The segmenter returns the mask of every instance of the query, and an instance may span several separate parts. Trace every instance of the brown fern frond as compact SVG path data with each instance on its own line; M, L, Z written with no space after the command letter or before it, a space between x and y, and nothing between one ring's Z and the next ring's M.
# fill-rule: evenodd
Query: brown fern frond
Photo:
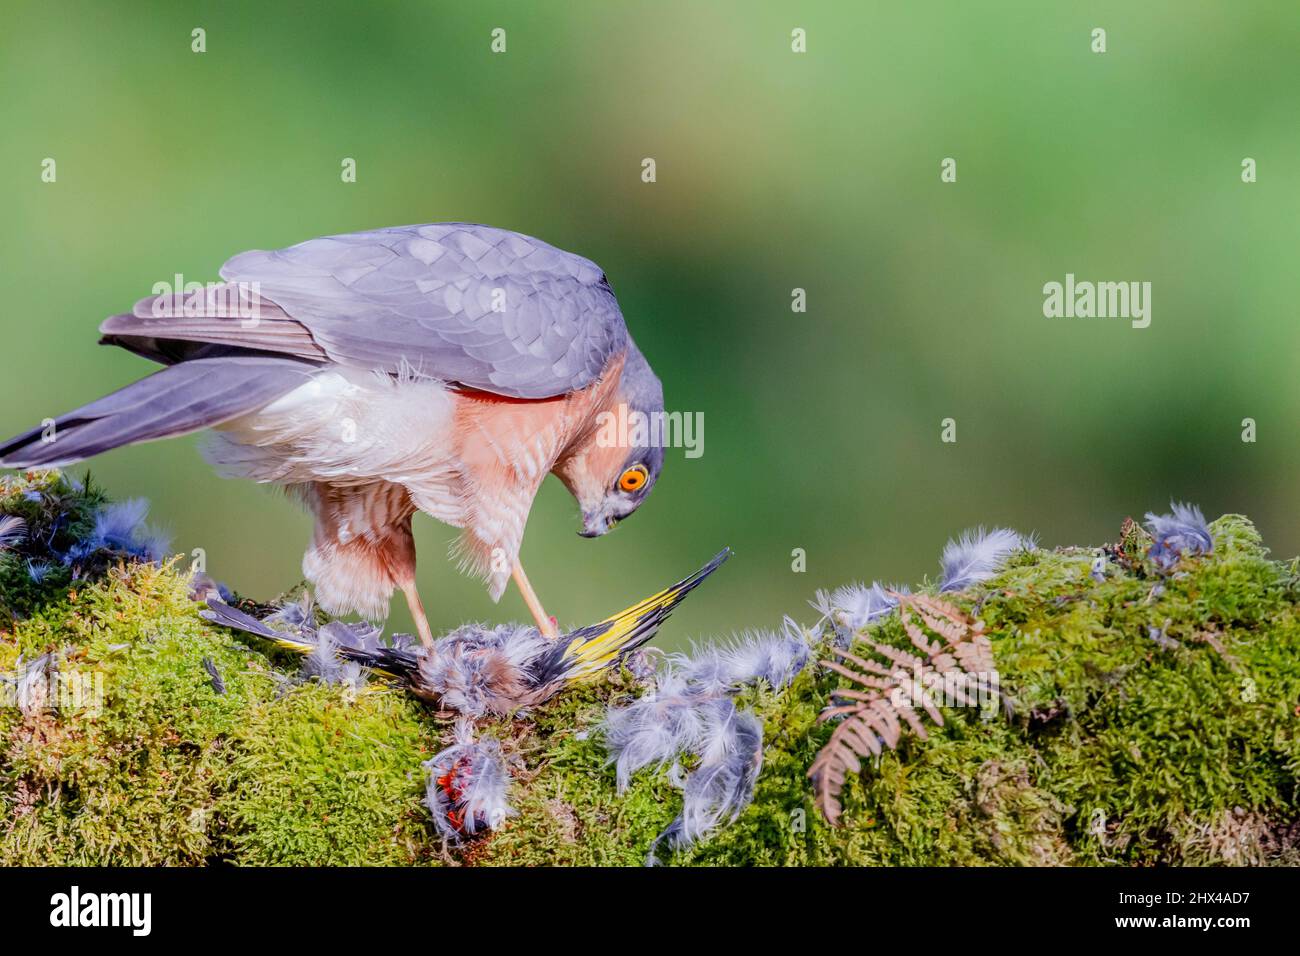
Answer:
M885 677L892 676L893 670L868 659L857 656L846 650L837 648L832 650L836 655L867 672Z
M890 679L882 677L864 677L855 674L855 682L876 690L888 690L894 686ZM850 693L850 688L832 690L832 696L852 696L852 694L864 694L869 693L854 690Z
M831 691L831 697L835 699L846 699L864 701L869 701L875 699L875 694L870 691L861 691L851 688L838 688ZM826 710L819 717L820 721L828 719Z
M933 596L921 594L900 595L902 603L926 616L927 625L950 641L961 639L965 627L971 619L954 604Z
M965 705L976 705L969 680L984 681L994 670L992 647L982 624L949 602L929 595L896 594L900 623L911 644L923 657L868 637L862 642L876 658L837 649L838 661L822 661L824 665L859 686L838 688L830 692L834 703L821 712L820 720L840 719L828 742L817 755L807 773L814 783L815 801L829 824L838 825L843 808L839 797L850 774L861 774L863 758L880 756L886 749L895 750L907 732L924 741L927 736L919 709L937 726L943 726L943 717L933 697L937 693Z
M928 695L922 695L920 703L922 708L933 723L941 727L944 725L942 714Z
M876 682L886 678L874 678L860 674L840 663L824 659L821 664L831 670L855 682L868 687L878 688L882 685Z
M875 641L868 641L874 651L909 672L924 665L923 659L892 646Z
M909 604L909 609L914 610L928 628L943 638L951 644L955 644L961 641L965 635L965 626L954 622L952 615L954 611L960 616L961 612L944 602L934 602L944 609L941 613L937 607L924 605L920 601ZM959 621L963 618L959 617L955 619Z

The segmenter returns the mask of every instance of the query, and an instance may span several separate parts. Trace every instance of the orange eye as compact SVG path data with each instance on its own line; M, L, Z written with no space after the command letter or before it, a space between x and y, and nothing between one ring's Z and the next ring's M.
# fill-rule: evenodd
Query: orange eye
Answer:
M648 470L642 465L636 465L622 472L618 484L619 488L626 492L633 492L641 488L646 482L648 478Z

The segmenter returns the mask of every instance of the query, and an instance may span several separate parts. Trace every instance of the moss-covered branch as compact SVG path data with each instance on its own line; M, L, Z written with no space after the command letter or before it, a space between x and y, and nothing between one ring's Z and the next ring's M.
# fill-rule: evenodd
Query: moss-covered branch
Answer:
M620 795L598 727L610 702L627 702L646 688L627 671L564 694L524 718L479 722L478 733L498 738L513 778L511 804L518 813L481 838L447 848L428 819L422 763L451 742L452 721L390 686L374 681L360 690L292 679L297 662L199 619L187 570L142 560L144 543L93 537L103 497L56 476L10 479L0 492L0 511L21 514L33 537L0 555L0 673L52 653L59 674L41 707L8 684L0 715L0 864L538 864L639 865L682 804L665 771L642 769ZM974 708L947 708L944 725L873 760L845 787L842 827L828 827L815 808L806 772L831 731L817 716L843 677L809 665L781 692L761 681L740 693L764 724L763 764L752 804L711 838L665 859L673 864L1090 864L1298 862L1300 751L1300 595L1296 563L1271 561L1248 520L1230 515L1213 523L1214 551L1158 575L1133 542L1096 575L1097 548L1014 553L995 578L948 597L985 623L1008 708L991 719ZM868 625L875 640L908 646L899 618L889 615Z

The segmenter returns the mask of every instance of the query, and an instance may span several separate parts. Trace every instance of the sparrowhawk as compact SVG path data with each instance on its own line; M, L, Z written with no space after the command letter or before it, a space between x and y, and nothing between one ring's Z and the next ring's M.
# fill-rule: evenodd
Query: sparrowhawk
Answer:
M519 550L533 500L546 474L555 473L580 504L583 536L601 535L640 506L654 487L664 458L662 446L630 444L636 429L603 428L608 416L663 414L662 385L632 340L605 273L591 261L513 231L458 222L389 228L313 239L285 249L239 253L221 268L222 283L150 296L101 324L101 343L119 346L164 365L159 372L0 445L0 466L62 466L123 445L213 428L205 454L222 474L288 486L316 518L303 569L325 611L384 617L394 588L402 589L425 645L433 640L416 587L412 516L419 510L463 531L456 547L463 567L485 577L493 600L499 599L512 575L543 634L557 633L520 566Z

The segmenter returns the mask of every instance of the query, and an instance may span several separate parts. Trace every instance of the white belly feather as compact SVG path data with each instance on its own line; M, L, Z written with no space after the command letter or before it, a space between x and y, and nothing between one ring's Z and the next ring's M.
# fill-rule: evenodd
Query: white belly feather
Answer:
M221 475L284 484L323 482L335 485L369 484L379 480L405 485L417 496L422 510L451 525L462 526L464 509L453 439L454 399L443 383L429 378L391 377L336 367L320 373L309 382L252 413L217 427L203 453Z

